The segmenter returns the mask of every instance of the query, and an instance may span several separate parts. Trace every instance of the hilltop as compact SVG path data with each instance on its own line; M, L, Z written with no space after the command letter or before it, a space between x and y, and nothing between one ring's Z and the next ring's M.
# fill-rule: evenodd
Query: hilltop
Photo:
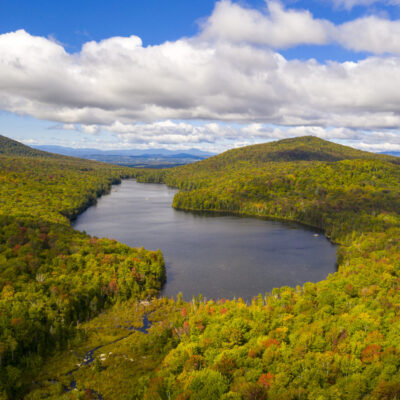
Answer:
M252 145L229 150L207 160L215 166L230 164L240 161L245 161L258 163L267 162L313 161L324 161L331 162L343 160L359 159L387 161L393 163L400 164L399 158L383 154L378 154L359 150L351 147L338 144L312 136L305 136L301 137L280 140L267 143Z
M16 155L20 156L39 157L53 157L56 155L40 150L34 149L19 142L4 136L0 135L0 154L5 155Z

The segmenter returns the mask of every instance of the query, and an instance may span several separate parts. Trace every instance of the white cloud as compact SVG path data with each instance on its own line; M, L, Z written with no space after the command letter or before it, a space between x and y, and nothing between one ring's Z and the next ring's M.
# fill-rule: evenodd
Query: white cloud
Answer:
M59 45L43 38L34 37L23 31L0 36L0 106L5 110L33 115L38 118L58 121L65 124L106 125L118 121L126 123L167 119L190 119L267 122L285 125L335 125L357 127L385 127L400 126L400 92L393 89L400 86L400 58L371 58L358 62L320 64L315 61L289 61L268 49L242 44L218 43L211 46L195 41L185 40L144 48L137 37L108 39L99 43L91 42L85 45L79 54L70 55ZM84 131L95 133L95 127L83 127Z
M222 151L230 148L268 141L310 135L350 145L366 150L373 151L396 150L400 148L400 134L394 130L372 130L354 129L342 127L301 126L285 127L256 123L237 125L227 124L207 123L196 125L185 122L177 122L169 120L146 124L125 124L117 122L109 126L103 126L104 130L115 134L119 138L120 147L127 148L131 147L140 148L163 147L178 149L186 149L193 146L212 151Z
M214 143L221 139L228 140L233 140L239 137L239 132L235 128L214 123L208 123L200 125L195 125L184 122L177 122L167 120L151 123L125 124L117 121L109 126L104 126L104 129L117 135L120 140L125 143L138 144L143 144L147 143L151 146L164 144L175 145Z
M50 126L48 129L55 130L75 131L89 134L94 135L98 134L100 131L100 127L97 125L82 125L67 123L63 124L58 124Z
M31 145L39 144L38 143L38 141L34 139L21 139L23 140L19 140L23 143L30 146Z
M76 128L74 124L63 124L61 125L62 126L58 125L53 128L56 128L64 130L76 130Z
M261 12L253 9L246 9L237 4L233 3L229 0L221 0L216 6L213 13L202 25L203 31L200 36L201 40L218 39L230 42L264 44L276 48L283 48L305 43L312 44L325 44L328 38L328 32L331 28L332 24L325 20L320 20L314 19L310 12L306 10L284 10L282 5L276 1L267 2L267 15Z
M400 20L393 21L374 16L368 16L345 23L336 28L336 33L334 33L334 39L346 48L351 50L360 51L365 51L377 54L389 53L400 54Z
M96 125L81 125L81 131L85 133L93 135L98 134L100 130L98 126Z
M104 129L129 142L163 144L214 143L218 140L245 142L247 137L258 140L310 132L327 138L369 131L392 131L400 126L400 56L377 56L354 62L320 64L316 60L288 61L270 47L284 47L304 43L323 43L334 40L349 48L359 51L368 49L378 54L383 52L400 53L398 22L371 17L359 19L336 27L326 21L317 20L307 11L285 10L278 2L270 2L266 13L244 8L228 1L221 1L203 25L203 30L195 37L145 47L137 36L111 38L98 42L91 41L85 44L79 53L68 54L61 44L48 39L31 35L23 30L0 35L0 109L60 123L64 129L95 135ZM248 124L243 130L215 123L220 121ZM265 129L265 123L285 126L279 130ZM191 124L190 120L215 121L208 124ZM394 136L385 136L385 140L394 140ZM189 122L172 122L183 119Z
M213 13L202 25L203 30L199 37L203 40L221 40L233 43L245 43L260 44L279 49L304 44L313 45L321 45L331 43L337 43L350 50L370 52L376 54L391 53L400 55L400 21L387 19L376 16L362 17L336 26L328 20L317 19L307 10L284 9L281 3L275 0L265 2L268 8L266 13L241 6L228 0L221 0L216 6ZM377 0L335 0L335 4L349 9L356 5L370 5Z

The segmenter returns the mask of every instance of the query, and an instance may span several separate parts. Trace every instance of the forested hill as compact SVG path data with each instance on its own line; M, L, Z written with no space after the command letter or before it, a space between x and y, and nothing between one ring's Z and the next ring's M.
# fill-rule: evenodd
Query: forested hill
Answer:
M77 325L118 301L155 295L160 288L164 278L164 265L161 253L131 248L113 240L93 238L71 228L70 221L114 184L125 178L132 176L132 169L68 157L58 156L32 149L2 136L0 142L0 399L10 398L21 399L27 382L32 382L32 375L40 370L43 360L56 349L62 349L68 346L76 339Z
M137 180L163 182L181 189L174 197L174 207L179 209L224 212L296 221L323 229L326 235L340 245L338 252L338 272L315 284L307 283L303 287L275 289L246 306L239 301L222 301L218 303L194 304L182 310L184 335L179 346L165 357L146 399L156 398L153 393L173 393L183 399L261 399L265 400L326 399L372 400L400 399L400 166L393 159L362 152L310 137L306 137L236 149L198 163L165 171L141 171Z
M46 158L0 156L0 294L0 397L20 398L28 390L25 400L89 398L161 400L249 400L371 400L400 399L400 166L389 157L372 155L312 138L300 138L235 150L191 165L165 170L130 170L74 159L68 163ZM67 220L119 178L135 174L139 181L163 182L181 189L175 196L173 206L179 209L225 212L301 222L321 229L340 246L338 252L338 271L320 282L302 286L276 288L270 293L262 293L248 305L240 299L215 299L207 301L200 296L189 303L162 298L145 305L123 301L154 295L160 287L163 277L162 254L139 249L135 250L111 240L91 238L71 229ZM147 333L128 331L139 310L153 322ZM115 303L107 314L96 315L104 308ZM98 360L88 366L88 353Z
M11 139L4 136L0 135L0 154L5 155L14 155L34 157L57 157L54 154L34 149L19 142Z
M389 155L379 154L363 151L321 139L314 136L304 136L304 137L285 139L267 143L253 145L229 150L195 165L213 168L218 168L233 164L239 161L244 161L252 163L273 162L308 161L325 161L330 162L343 160L356 159L376 160L392 162L396 164L400 164L400 159Z

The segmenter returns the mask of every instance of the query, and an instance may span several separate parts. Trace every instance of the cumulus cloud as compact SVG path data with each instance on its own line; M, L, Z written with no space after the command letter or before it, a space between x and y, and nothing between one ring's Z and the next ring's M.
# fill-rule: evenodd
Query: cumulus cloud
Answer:
M228 125L223 125L215 123L208 123L197 125L185 122L176 122L168 120L151 123L125 124L117 121L110 125L104 127L104 129L117 135L120 140L126 143L137 144L150 144L150 146L166 144L171 145L201 144L208 143L215 143L220 140L234 140L240 137L240 131Z
M350 50L361 51L367 51L376 54L391 53L396 54L400 54L400 20L393 21L374 16L368 16L345 23L337 27L333 35L334 40Z
M306 10L284 10L282 5L276 1L267 2L267 13L263 13L257 10L244 8L228 0L223 0L216 5L213 13L202 25L203 31L200 36L201 39L218 39L230 42L264 44L276 48L283 48L305 43L310 44L323 44L327 42L328 38L328 33L333 25L329 21L314 19L310 12Z
M359 51L364 51L376 54L391 53L400 55L400 21L374 16L362 17L337 26L327 20L314 18L312 14L306 10L285 9L279 1L266 1L266 12L243 7L228 0L221 0L216 6L211 16L201 24L203 30L199 36L200 40L221 40L233 43L249 43L268 46L279 49L305 44L310 45L321 45L331 43L337 43L350 50ZM370 5L377 0L337 0L336 5L341 5L347 8L351 8L355 5Z
M309 133L320 135L354 135L354 132L392 130L400 126L400 75L399 22L372 17L363 18L338 26L314 18L308 11L286 10L278 2L268 2L265 12L245 8L225 0L218 3L212 15L203 23L201 31L195 37L144 47L139 36L114 37L97 42L91 41L84 44L80 52L73 54L66 52L62 45L46 38L34 36L22 30L0 35L0 109L57 122L67 129L95 135L104 129L126 140L138 143L214 143L216 139L242 141L246 134L254 140ZM379 54L389 52L391 56L373 56L357 62L329 62L323 65L314 60L287 60L275 49L304 43L321 44L334 41L357 51L366 50ZM233 129L220 121L247 124L243 129ZM265 129L266 124L279 125L286 128L273 131ZM214 122L191 125L190 120ZM189 122L172 122L182 119Z
M400 86L400 59L396 57L373 57L357 62L319 64L315 61L289 61L267 48L260 48L245 44L217 43L211 46L186 39L155 46L143 47L138 37L118 38L86 43L79 54L69 54L59 45L44 38L32 36L22 30L11 34L0 35L0 107L9 111L29 114L39 118L57 121L68 124L98 125L111 124L116 121L126 123L167 119L192 119L238 121L255 121L289 125L345 125L355 127L391 127L399 124L400 92L392 89ZM94 128L83 128L92 133Z
M177 122L169 120L145 124L124 124L118 121L108 126L103 126L104 130L114 133L119 139L120 146L125 148L134 147L142 148L163 147L178 149L188 149L194 145L205 150L216 151L223 151L230 148L268 141L310 135L354 146L369 151L400 150L400 136L396 130L369 130L340 127L326 127L305 125L289 127L278 126L260 123L240 124L224 124L212 123L194 124L186 122Z
M67 123L68 124L58 124L50 126L48 129L53 130L75 131L94 135L98 134L100 131L100 127L96 125L82 125L84 124L79 125Z

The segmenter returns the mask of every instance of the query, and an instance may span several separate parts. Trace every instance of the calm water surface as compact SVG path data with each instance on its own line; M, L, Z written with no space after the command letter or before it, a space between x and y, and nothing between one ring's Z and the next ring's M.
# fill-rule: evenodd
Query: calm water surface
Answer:
M180 291L187 300L200 293L207 298L228 298L241 297L248 300L275 287L300 285L308 281L316 282L325 278L336 270L336 247L320 234L315 238L315 232L295 224L289 224L252 218L246 218L231 216L213 216L173 210L171 206L175 190L159 184L140 184L133 180L124 180L121 185L113 186L111 193L100 198L97 204L91 207L81 214L73 224L74 228L99 237L113 238L134 247L144 247L152 250L161 249L165 258L167 274L167 280L161 295L176 296Z

